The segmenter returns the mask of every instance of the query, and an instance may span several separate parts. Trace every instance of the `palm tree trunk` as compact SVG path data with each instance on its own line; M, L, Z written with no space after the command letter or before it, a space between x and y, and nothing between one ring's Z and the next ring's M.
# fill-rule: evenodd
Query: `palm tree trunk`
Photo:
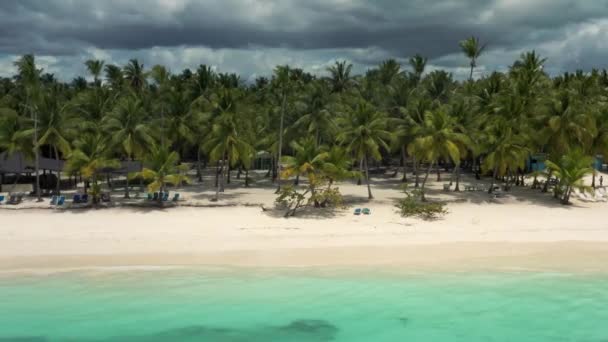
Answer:
M456 185L454 191L459 192L460 190L459 186L460 182L461 169L459 164L455 166L456 170Z
M232 172L231 167L229 162L226 169L227 178L226 179L226 184L231 184L231 170Z
M475 66L474 62L471 62L470 73L469 81L470 79L472 82L473 78L474 66Z
M596 172L594 167L592 175L592 185L591 185L593 189L596 189Z
M280 125L279 132L279 139L277 163L277 173L279 176L277 181L278 185L276 192L277 194L281 189L281 162L282 152L284 123L284 119L286 103L286 96L287 95L283 94L281 109Z
M419 186L419 174L418 169L419 165L417 161L415 155L413 158L413 169L415 177L415 188L418 188Z
M219 194L220 190L218 177L218 173L219 169L216 169L216 182L215 186L216 190L215 193L215 197L211 200L214 201L214 202L219 200Z
M60 195L61 179L61 169L59 166L59 156L58 151L56 146L53 146L53 149L55 157L57 169L57 176L56 191L56 195L59 196Z
M452 186L454 181L455 176L457 171L457 167L455 165L450 175L450 180L449 185Z
M197 172L198 182L201 183L202 183L203 179L202 178L201 159L200 147L198 147L197 150Z
M439 162L437 162L437 181L440 182L441 180L441 167L439 167Z
M38 135L38 124L37 113L30 110L32 114L34 121L34 130L33 141L35 157L35 165L36 187L36 193L37 201L40 202L42 201L41 195L40 182L39 158ZM30 103L29 102L26 98L26 103Z
M126 185L124 198L129 199L130 197L129 191L130 187L130 182L128 173L127 171L126 178Z
M106 174L106 181L111 191L115 190L113 188L112 178L111 180L110 174L108 171Z
M570 187L566 187L566 190L563 197L562 198L562 204L566 205L570 203L569 199L571 194L572 188Z
M427 182L429 176L431 172L434 162L430 162L429 166L426 173L422 183L421 190L421 199L424 201L426 201L425 194L425 186Z
M496 167L495 166L492 178L490 187L488 191L489 194L492 194L493 192L493 191L495 180L498 174L498 168Z
M246 169L245 170L245 187L249 187L249 182L248 171L250 170Z
M359 162L359 176L358 180L357 185L361 185L362 183L362 176L361 176L363 173L363 158L361 158Z
M296 178L294 182L294 185L296 186L300 185L299 184L300 175L298 174L297 173Z
M220 176L220 192L222 192L222 194L225 190L225 182L226 174L228 167L228 157L226 152L224 152L223 157L224 164L222 167L222 172Z
M220 164L220 160L216 161L215 178L215 186L217 189L219 182L219 175L221 171Z
M129 197L130 199L129 188L130 188L129 179L128 169L127 168L126 177L126 185L124 198L128 199ZM127 160L131 160L131 157L129 156L127 156Z
M543 193L546 193L548 191L549 181L551 180L552 174L552 170L550 170L548 174L547 179L542 190Z
M407 163L405 146L402 146L401 151L403 163L403 168L402 172L403 172L402 182L407 182Z
M367 185L368 193L368 198L369 200L373 199L373 196L371 190L369 173L368 160L367 153L364 158L365 168L365 176Z

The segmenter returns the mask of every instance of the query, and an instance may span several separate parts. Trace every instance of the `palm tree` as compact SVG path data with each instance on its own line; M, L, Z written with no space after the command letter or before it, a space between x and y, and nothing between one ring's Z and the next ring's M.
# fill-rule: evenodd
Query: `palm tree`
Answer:
M93 182L93 203L98 203L99 195L98 173L103 169L110 168L118 168L121 166L119 161L111 157L111 150L108 137L98 133L94 134L86 133L74 141L74 147L67 157L66 166L66 171L69 173L80 172L87 182ZM85 194L88 189L85 182Z
M557 94L555 98L550 99L546 119L545 134L549 137L548 144L551 148L551 152L557 155L561 155L569 151L572 146L590 146L594 137L597 133L597 129L595 119L593 115L589 115L589 111L571 94L567 91L563 91Z
M164 91L163 101L162 116L160 125L154 125L161 128L161 138L159 139L163 144L165 137L180 153L185 152L186 148L193 145L195 140L194 121L195 112L191 108L190 98L188 92L180 92L174 89L168 89Z
M296 176L295 185L299 185L299 176L306 176L309 181L309 185L312 186L319 172L323 169L324 161L327 156L324 152L324 148L317 147L317 145L314 138L309 136L298 141L292 142L290 146L294 152L293 156L283 156L281 161L285 167L281 175L282 178L287 179L292 176Z
M347 115L339 120L342 130L338 135L338 141L345 145L350 152L359 160L363 161L368 191L368 199L373 199L370 183L368 159L381 160L380 148L389 150L388 142L392 139L392 135L387 129L387 119L385 114L379 111L367 102L362 101L349 111Z
M329 110L329 105L330 99L328 90L324 83L320 82L314 82L309 85L310 91L304 99L306 105L305 114L301 115L298 120L294 123L294 127L303 127L307 132L315 137L315 145L318 146L321 142L323 135L322 133L329 133L333 131L335 124L333 120L331 112Z
M284 123L288 98L291 94L294 87L294 83L291 78L289 66L279 66L275 68L272 83L273 87L275 90L279 99L280 111L280 117L279 132L277 152L277 174L281 175L281 164L283 144L284 128ZM281 180L279 176L278 182L277 193L280 191L281 185Z
M473 78L473 71L477 64L477 60L483 52L486 47L486 44L481 45L479 39L473 36L460 42L459 44L462 50L466 57L470 59L470 75L469 79L472 80Z
M148 192L154 192L159 191L163 193L166 192L166 185L168 184L177 185L189 182L189 179L183 173L179 164L179 155L176 151L171 151L165 146L152 146L145 162L143 170L134 174L133 177L141 177L152 182L148 186ZM159 195L159 203L162 204L162 197Z
M32 145L35 162L36 191L37 201L42 202L40 188L39 155L38 134L38 114L37 105L40 100L41 92L40 76L42 72L42 69L37 69L34 55L28 54L30 55L24 55L14 63L18 70L18 77L25 91L24 112L29 113L33 123Z
M236 108L229 107L224 110L214 121L211 134L204 147L209 153L210 158L215 161L222 161L222 173L216 189L215 201L219 200L219 193L224 191L224 182L228 168L235 165L240 162L246 165L250 165L253 152L253 148L249 143L245 135L241 133L239 118L236 112Z
M104 61L100 60L98 60L90 59L85 62L85 64L88 70L91 74L93 76L95 85L99 86L101 84L100 81L99 76L100 76L104 66Z
M40 113L39 120L40 137L37 142L39 148L45 145L49 145L52 147L54 156L57 162L57 166L59 169L60 151L64 156L69 154L71 146L67 139L69 136L69 124L66 119L67 119L68 104L61 103L57 94L46 94L43 98L39 106ZM61 170L57 169L56 195L60 195Z
M516 134L510 124L510 123L504 120L498 120L493 125L488 128L489 132L488 136L492 138L488 141L489 148L489 152L484 159L482 167L485 171L492 171L492 183L487 193L492 193L494 188L494 180L499 176L505 176L507 172L519 169L524 168L526 160L530 154L530 150L527 146L528 139L521 134Z
M448 114L446 108L439 108L438 110L426 111L423 125L418 128L416 134L416 138L408 147L410 153L418 155L429 163L421 188L421 194L423 201L425 198L424 191L427 180L433 166L441 159L449 159L458 167L467 147L471 145L470 139L464 134L457 132L455 122Z
M387 86L393 82L401 73L401 65L394 59L389 59L382 62L381 63L378 70L378 77L380 82L383 86Z
M351 74L353 65L344 61L336 61L334 65L327 68L327 70L330 74L329 81L332 88L332 92L341 93L348 89L351 85L353 81Z
M328 188L331 188L332 184L337 181L349 178L353 178L357 176L359 172L352 171L350 170L353 164L352 157L346 149L337 145L333 145L326 153L326 157L324 158L323 171L324 176L329 180Z
M77 94L77 96L70 101L70 109L66 121L70 121L70 127L75 129L79 132L92 133L92 134L101 133L103 129L103 120L107 113L111 111L115 101L119 93L111 91L108 87L96 87L89 90Z
M138 59L131 59L123 69L124 77L128 84L136 91L141 91L147 82L147 74L144 70L144 65L139 63Z
M112 132L112 137L111 142L114 147L121 151L126 159L130 160L135 157L143 157L155 143L150 129L146 124L148 115L141 101L134 96L127 96L120 99L113 110L104 118L104 127L106 132ZM129 198L129 178L127 175L125 193L125 198Z
M561 193L561 200L562 204L569 204L571 195L573 190L576 189L583 191L590 190L590 187L584 185L583 180L585 176L593 172L592 165L593 159L583 153L581 149L574 149L567 154L562 156L557 163L549 160L545 162L547 166L560 180L559 186Z
M422 76L426 67L427 62L427 58L420 55L421 54L417 54L415 55L409 59L409 63L412 68L416 83L418 83Z
M105 72L107 81L110 85L112 89L116 91L121 89L124 83L124 77L123 72L120 67L115 65L109 64L105 66L104 70Z
M33 157L32 138L27 131L28 120L22 117L15 111L9 108L0 108L0 151L4 151L6 153L6 157L10 157L16 153L20 153L29 159ZM0 188L2 184L2 178L0 178ZM19 177L16 177L15 182L16 183Z

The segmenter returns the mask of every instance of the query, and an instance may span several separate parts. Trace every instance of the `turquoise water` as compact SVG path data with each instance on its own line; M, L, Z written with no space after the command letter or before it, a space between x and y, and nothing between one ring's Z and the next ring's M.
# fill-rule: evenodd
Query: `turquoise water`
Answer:
M608 341L608 276L552 273L487 273L419 274L376 269L338 270L247 270L219 269L179 269L83 271L19 277L5 275L0 278L0 341L536 341Z

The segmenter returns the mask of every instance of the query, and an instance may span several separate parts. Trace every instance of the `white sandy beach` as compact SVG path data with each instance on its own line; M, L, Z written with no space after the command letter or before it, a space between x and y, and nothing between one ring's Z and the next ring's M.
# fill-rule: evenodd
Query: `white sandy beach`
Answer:
M136 208L89 209L81 210L49 210L33 209L0 211L0 269L5 270L106 266L205 265L268 266L355 265L398 264L414 266L482 266L570 268L577 269L608 269L603 260L608 260L608 203L589 203L577 201L571 206L562 206L549 195L525 188L519 188L499 202L491 201L487 194L477 192L445 193L438 190L441 182L433 182L431 196L449 201L449 214L440 220L430 221L400 217L393 204L395 199L402 196L397 187L377 181L374 185L375 200L366 203L366 187L352 184L340 185L350 207L340 211L307 211L294 218L284 219L279 211L262 211L259 207L243 205L262 204L270 208L275 197L272 187L228 189L220 207ZM213 191L198 193L180 189L190 202L204 206ZM353 216L352 207L370 207L371 216Z

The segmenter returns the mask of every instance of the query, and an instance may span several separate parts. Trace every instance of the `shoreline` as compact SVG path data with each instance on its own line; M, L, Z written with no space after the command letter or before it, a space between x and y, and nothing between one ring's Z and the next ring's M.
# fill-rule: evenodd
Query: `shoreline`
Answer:
M531 243L481 242L461 242L430 244L414 244L397 247L335 247L295 249L251 250L187 254L159 253L150 254L62 255L38 255L7 257L0 257L0 276L15 274L49 274L76 271L113 270L149 270L173 268L195 268L199 267L257 269L335 269L383 269L407 272L529 272L563 272L579 274L593 273L608 274L608 242L570 241L562 242Z

